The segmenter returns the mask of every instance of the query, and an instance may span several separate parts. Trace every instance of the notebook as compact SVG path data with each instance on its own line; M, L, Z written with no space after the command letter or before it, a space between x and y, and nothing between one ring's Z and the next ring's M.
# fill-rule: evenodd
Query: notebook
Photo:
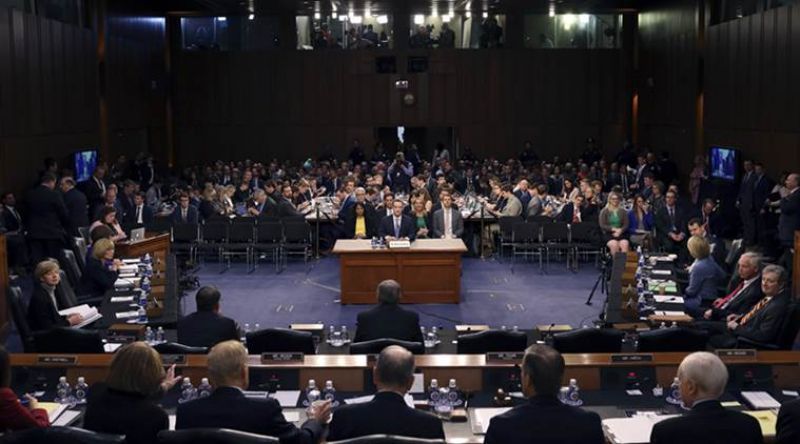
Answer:
M91 307L87 304L84 304L72 307L67 309L59 311L60 316L68 316L74 314L79 314L83 317L83 321L76 325L72 327L76 328L80 328L85 326L103 317L102 316L95 307Z

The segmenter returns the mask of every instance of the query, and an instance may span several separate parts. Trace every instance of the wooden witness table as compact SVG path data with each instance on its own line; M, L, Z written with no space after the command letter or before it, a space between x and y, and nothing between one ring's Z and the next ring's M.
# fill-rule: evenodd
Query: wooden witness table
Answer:
M337 240L333 250L340 258L341 304L372 304L376 302L376 287L382 280L393 279L399 282L402 288L401 303L458 303L460 299L461 257L468 250L461 239L417 239L406 249L372 249L370 240Z

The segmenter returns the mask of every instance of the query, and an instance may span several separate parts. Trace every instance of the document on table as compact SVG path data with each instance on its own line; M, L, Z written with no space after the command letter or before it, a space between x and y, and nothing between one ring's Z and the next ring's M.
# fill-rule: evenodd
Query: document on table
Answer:
M767 392L763 391L742 391L741 394L744 399L750 404L752 408L757 410L770 409L776 409L780 408L781 404Z
M500 415L510 410L510 407L501 407L497 408L474 408L469 411L472 416L471 426L473 434L485 434L489 426L491 419L495 416Z
M116 296L110 298L110 302L115 303L133 302L134 300L134 296Z
M655 311L654 314L658 316L665 316L669 317L684 316L686 315L686 313L682 311Z
M409 393L424 393L425 389L424 384L424 373L414 373L414 381L410 390L409 389Z
M122 259L122 263L130 265L131 264L137 264L141 261L137 258L132 258L128 259Z
M659 295L654 295L655 302L658 303L670 303L683 304L684 302L684 298L679 296Z
M268 397L275 399L279 402L280 406L284 408L294 408L297 406L297 402L299 398L300 392L299 390L279 390L274 393L270 393Z
M677 284L673 281L669 281L649 280L648 285L649 291L654 291L652 292L661 291L660 287L663 285L664 287L664 291L670 293L677 293Z
M743 413L750 415L757 419L761 428L762 434L765 437L775 437L776 431L777 416L772 410L758 410L756 411L743 411Z
M117 319L127 319L132 318L138 316L138 311L134 310L135 311L128 311L114 313Z
M104 352L109 353L113 353L117 351L123 344L119 343L108 343L104 344Z
M81 411L77 410L66 410L54 421L51 420L51 426L68 426L74 423L81 415Z
M602 425L604 433L609 442L616 444L645 444L650 442L650 436L654 425L663 420L674 417L679 415L659 415L645 414L643 415L638 415L628 418L611 418L602 420Z
M283 413L286 420L286 421L295 423L300 421L300 411L288 411L284 410Z
M38 407L47 411L49 420L52 424L69 406L66 404L61 404L53 402L40 402Z
M68 316L74 314L78 314L82 316L83 320L82 322L72 327L75 328L80 328L89 324L103 317L102 316L95 307L91 307L87 304L84 304L72 307L67 309L59 311L60 316Z
M114 284L115 288L128 288L135 287L138 285L140 278L121 278L121 277L116 280Z
M369 395L365 396L362 396L354 398L346 399L343 401L347 404L359 404L368 402L373 401L374 395ZM413 397L409 394L404 395L404 400L411 409L415 408L414 401Z
M664 275L668 276L671 275L671 271L670 270L654 269L650 271L652 275Z

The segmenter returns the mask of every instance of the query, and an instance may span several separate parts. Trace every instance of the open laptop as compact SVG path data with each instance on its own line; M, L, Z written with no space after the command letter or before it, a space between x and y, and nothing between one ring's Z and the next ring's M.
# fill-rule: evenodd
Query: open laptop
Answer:
M135 228L137 229L132 229L130 233L130 242L133 243L138 242L144 240L145 236L145 228Z

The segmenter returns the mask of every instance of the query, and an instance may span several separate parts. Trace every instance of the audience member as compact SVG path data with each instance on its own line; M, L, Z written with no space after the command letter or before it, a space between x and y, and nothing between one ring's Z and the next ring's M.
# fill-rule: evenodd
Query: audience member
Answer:
M40 184L26 193L25 200L28 210L27 238L31 253L31 259L36 263L48 257L56 258L60 263L66 263L63 251L66 247L65 240L67 229L70 225L69 217L61 195L54 191L56 180L54 174L44 173Z
M10 267L18 272L22 272L28 264L28 249L25 238L25 229L22 218L16 207L16 200L14 194L10 192L3 194L0 209L0 220L7 244L7 256Z
M714 300L711 307L704 312L704 319L716 321L726 321L734 320L742 316L754 306L763 296L761 289L761 259L756 253L746 252L739 257L737 271L731 279L725 296Z
M385 280L378 285L377 292L378 306L358 314L355 342L360 342L385 338L416 342L422 342L422 336L419 323L419 317L416 312L404 309L399 306L402 291L399 283L393 280Z
M60 184L60 188L68 215L69 225L69 234L73 236L79 236L78 228L89 226L88 213L88 204L86 196L82 192L76 188L76 183L73 177L62 177Z
M100 212L98 219L91 224L89 228L90 232L99 226L107 226L112 232L111 241L117 242L126 239L127 235L122 228L117 219L117 210L112 207L103 207Z
M15 394L11 388L11 382L12 372L10 356L4 347L0 347L0 429L5 432L29 429L49 426L48 412L44 409L39 407L37 399L33 396L29 394L24 394L23 397L27 405L22 404L19 397Z
M628 216L625 210L620 204L621 199L620 195L616 193L611 193L607 204L600 213L599 218L599 224L605 236L606 244L609 250L610 254L614 255L618 252L627 252L629 249L628 233L629 221Z
M464 223L460 212L457 208L453 206L452 194L442 192L440 200L441 208L435 211L433 215L433 238L443 238L447 239L460 238L464 231Z
M196 207L190 205L190 198L188 194L182 193L179 197L178 201L179 205L174 210L171 218L173 223L178 224L198 224L198 212Z
M178 320L177 328L178 342L185 345L209 348L220 342L240 339L239 330L235 321L219 314L221 294L215 286L204 286L199 289L195 296L197 311Z
M673 192L667 192L665 200L665 207L656 212L656 227L658 235L658 242L663 249L671 253L678 253L680 249L685 243L687 235L686 231L687 223L687 219L684 210L677 205L677 195Z

